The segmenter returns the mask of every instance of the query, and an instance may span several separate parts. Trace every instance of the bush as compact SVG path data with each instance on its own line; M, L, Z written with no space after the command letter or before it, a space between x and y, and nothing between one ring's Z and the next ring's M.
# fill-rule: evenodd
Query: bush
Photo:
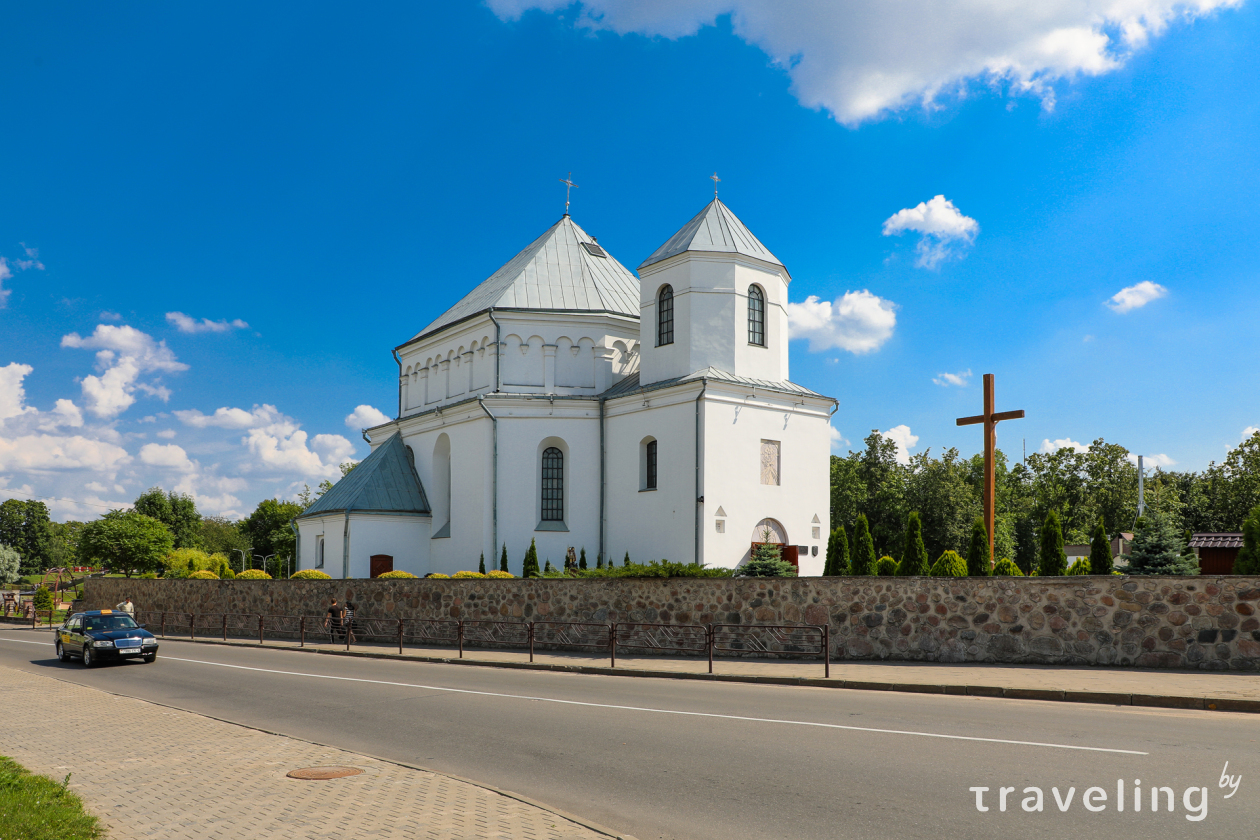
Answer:
M489 571L486 575L487 578L498 579L515 579L515 576L508 572L496 569Z
M917 576L929 574L930 570L930 563L922 535L921 516L916 510L908 514L902 558L898 566L896 574L900 576Z
M993 576L1024 576L1023 573L1015 563L1010 558L1003 558L995 564L992 572Z
M236 576L236 579L249 580L271 580L272 576L260 570L254 569L248 569Z
M219 580L219 577L213 572L206 570L198 570L188 574L187 579L208 580Z
M225 563L220 568L218 572L220 579L229 580L235 579L236 575L234 571Z
M932 577L968 577L968 566L961 556L951 550L946 550L933 565L929 572Z
M450 579L450 576L442 573L429 573L424 576L427 579ZM407 573L403 572L396 573L390 572L389 574L407 575ZM384 578L384 575L380 576Z
M524 558L523 565L522 577L527 578L540 576L540 569L538 564L538 560L535 540L531 540L531 544Z
M486 575L478 572L466 571L460 571L451 576L454 579L486 578Z
M1255 575L1260 574L1260 506L1256 506L1244 520L1242 525L1243 539L1243 546L1236 558L1234 566L1232 570L1234 575Z
M304 580L326 580L331 579L331 576L324 572L316 569L307 569L296 572L289 579Z
M1077 558L1068 569L1066 575L1088 575L1092 574L1090 562L1088 558Z
M53 608L53 597L51 592L46 586L41 586L35 590L32 599L33 606L37 610L48 610Z
M1111 551L1111 544L1107 538L1104 524L1101 516L1095 527L1091 542L1091 548L1089 558L1090 574L1101 575L1110 575L1113 570L1113 557Z
M1066 556L1064 550L1064 541L1060 518L1057 511L1051 509L1047 514L1042 528L1040 560L1037 572L1039 576L1060 576L1066 574Z
M992 560L989 550L987 529L983 517L977 517L973 522L966 564L969 576L987 576L991 574Z
M157 579L156 572L146 572L138 576L139 579Z
M584 572L579 570L575 577L586 578L726 578L734 576L735 570L723 568L710 568L692 563L677 563L666 560L644 564L631 564L623 566L609 566L603 569L589 569Z
M20 556L16 550L6 545L0 544L0 585L13 583L19 581Z
M417 577L414 574L400 570L393 570L379 575L376 579L414 579ZM429 576L446 578L449 576L443 575L438 575L434 574ZM328 577L326 574L324 577Z
M749 562L738 569L739 575L749 577L795 577L797 573L796 567L781 558L781 548L778 544L764 542L757 545ZM768 536L767 532L763 537Z
M888 555L879 559L876 565L875 572L875 576L895 576L898 572L898 561Z

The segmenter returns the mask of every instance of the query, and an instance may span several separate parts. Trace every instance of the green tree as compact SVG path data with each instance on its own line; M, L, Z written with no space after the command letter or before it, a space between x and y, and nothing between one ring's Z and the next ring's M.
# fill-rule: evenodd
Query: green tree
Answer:
M20 579L20 556L16 550L6 545L0 545L0 585L12 584Z
M907 518L902 555L898 568L898 576L915 576L928 574L930 567L930 563L923 538L920 517L918 511L912 511Z
M210 554L218 553L227 556L232 564L239 561L238 552L242 552L248 557L252 552L249 538L241 526L241 522L229 520L220 516L208 516L202 518L200 532L200 546Z
M887 552L900 544L905 516L905 469L897 460L898 449L894 441L874 430L865 440L866 449L856 456L856 473L864 488L864 497L862 512L866 515L872 539L878 551Z
M849 552L847 534L843 525L838 525L830 534L827 545L825 566L823 576L839 576L849 574L850 570Z
M623 567L628 567L631 565L629 551L628 553L628 549L625 553L623 560Z
M40 574L52 565L50 554L50 519L47 507L42 501L9 499L0 504L0 544L5 544L18 551L22 562L21 570L23 574Z
M159 487L152 487L140 495L133 505L137 512L159 521L166 525L171 534L177 548L200 548L201 517L196 508L194 499L190 495L173 492L166 493Z
M1064 541L1060 518L1057 511L1052 509L1047 514L1042 528L1041 539L1040 562L1038 569L1039 576L1061 576L1066 574L1067 568Z
M749 562L738 570L739 575L751 577L793 577L797 575L796 567L781 558L781 548L778 544L767 542L758 543Z
M604 569L604 562L602 552L597 555L596 565L596 569Z
M85 523L72 520L63 523L49 522L49 558L51 567L65 567L74 565L77 554L77 546L78 540Z
M844 458L834 455L830 456L830 521L835 524L852 526L866 502L866 486L860 473L858 456L850 452L850 457Z
M885 556L880 558L875 567L875 574L878 576L897 576L899 564L893 557Z
M855 525L854 548L852 559L852 574L856 576L867 576L876 574L877 556L868 526L868 520L864 514L858 514Z
M586 548L582 547L580 553L578 568L583 571L587 569L587 562L585 549Z
M484 552L483 551L480 556L478 572L481 574L486 574L486 568L485 563Z
M134 573L154 573L163 569L163 560L174 548L173 537L162 522L134 511L121 511L115 510L86 525L79 539L79 564L84 565L104 565L129 577Z
M252 552L264 557L275 554L276 565L281 565L294 555L295 539L291 526L292 520L302 512L303 508L298 503L282 501L273 498L261 501L252 513L242 523L241 528L252 547Z
M905 493L907 509L919 511L923 538L929 557L938 556L946 550L960 551L965 548L972 520L982 513L981 498L968 480L973 467L970 461L960 460L957 449L952 448L945 451L938 460L931 458L929 450L910 457L905 473ZM981 460L981 478L983 473Z
M531 539L531 544L524 558L523 565L522 578L540 577L540 572L536 547L535 540Z
M1008 558L1003 558L994 565L993 572L993 576L1023 576L1023 572L1013 561Z
M505 542L502 547L502 551L500 559L500 571L505 572L509 572L508 563L508 556Z
M1236 559L1233 569L1233 575L1260 575L1260 506L1254 507L1242 523L1243 545Z
M972 524L966 563L969 576L987 576L991 574L992 560L989 549L987 530L983 517L976 517Z
M1091 542L1091 548L1089 558L1090 575L1111 575L1113 568L1113 560L1110 542L1107 537L1103 518L1100 517L1095 527Z
M1186 556L1186 547L1179 530L1168 516L1156 510L1148 510L1137 528L1129 560L1128 573L1135 575L1193 575L1199 572L1197 560L1192 555Z

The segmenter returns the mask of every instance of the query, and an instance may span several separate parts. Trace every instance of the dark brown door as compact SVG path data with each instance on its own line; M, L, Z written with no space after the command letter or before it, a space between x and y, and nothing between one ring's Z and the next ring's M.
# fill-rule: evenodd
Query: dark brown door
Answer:
M779 547L781 560L789 562L799 569L798 546L770 543ZM755 553L758 546L767 544L768 543L753 542L751 545L751 557L755 557Z
M370 558L370 577L375 578L385 573L393 571L393 557L390 555L372 555Z

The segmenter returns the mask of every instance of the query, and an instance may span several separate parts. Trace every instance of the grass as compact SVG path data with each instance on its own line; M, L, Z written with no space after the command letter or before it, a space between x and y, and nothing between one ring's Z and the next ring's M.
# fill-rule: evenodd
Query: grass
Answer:
M0 840L96 840L105 836L97 818L86 812L79 797L68 790L69 775L60 783L47 777L35 775L7 757L0 756Z

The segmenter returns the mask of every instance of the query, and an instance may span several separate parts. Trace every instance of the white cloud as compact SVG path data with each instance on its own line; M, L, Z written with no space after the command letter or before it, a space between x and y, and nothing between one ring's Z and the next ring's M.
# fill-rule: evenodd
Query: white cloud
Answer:
M1084 452L1088 450L1088 446L1072 440L1068 438L1053 440L1044 439L1040 449L1041 452L1048 454L1064 448L1070 448L1078 452Z
M1012 0L902 0L893 4L879 0L654 0L580 0L577 27L676 39L689 36L728 13L735 36L761 49L790 76L792 92L804 106L828 110L839 122L852 125L917 105L933 110L943 101L962 99L974 86L1039 98L1045 109L1053 108L1056 86L1113 71L1174 22L1191 21L1222 7L1240 6L1243 0L1043 0L1034 4ZM524 11L568 12L575 0L486 0L491 10L504 20L518 19Z
M165 439L172 439L176 436L176 432L172 429L166 429L156 433L157 437Z
M41 415L40 430L52 432L63 426L78 428L85 426L82 412L73 401L66 399L58 399L52 412Z
M45 434L30 434L9 438L0 437L0 470L16 471L39 470L63 470L84 469L100 471L108 471L130 462L131 458L124 449L114 444L77 435L71 436L60 436Z
M354 411L345 418L345 425L356 431L374 427L389 422L390 418L382 412L372 406L364 404L356 407Z
M23 382L24 378L33 371L33 366L13 362L0 368L0 424L9 419L30 413L34 413L36 409L25 406L25 394Z
M830 447L834 450L842 446L848 446L850 442L842 436L840 432L834 426L828 425Z
M38 259L38 249L28 248L22 243L26 256L30 259L14 259L12 264L19 272L32 269L39 270L44 270L45 266ZM3 289L3 282L14 276L8 260L0 255L0 309L5 308L11 290Z
M1152 301L1163 297L1169 294L1167 288L1159 284L1149 281L1143 281L1132 286L1123 288L1105 303L1109 307L1118 313L1124 313L1143 306Z
M148 443L141 448L139 454L141 462L147 465L173 469L185 472L190 472L196 469L196 464L188 458L186 451L180 446L173 444L162 444Z
M247 429L267 426L282 421L284 417L275 406L265 404L255 406L249 412L239 408L220 407L212 415L206 415L198 410L177 410L172 413L184 424L196 428L216 427L230 429Z
M99 315L99 319L103 321L121 321L123 316L119 313L108 311L102 311Z
M901 209L883 222L882 230L883 236L898 235L907 231L918 232L920 236L916 249L916 266L933 270L949 258L961 258L980 230L975 219L963 215L954 204L942 195L938 195L926 202L922 202L914 207Z
M821 300L812 294L802 303L788 303L789 334L792 339L808 338L811 353L832 348L837 348L856 354L868 353L878 349L892 336L896 322L896 304L875 295L866 290L847 292L833 303Z
M1165 469L1174 466L1177 462L1169 456L1165 454L1153 454L1151 455L1142 455L1143 459L1144 467L1149 468L1157 467ZM1127 457L1132 464L1137 465L1138 459L1138 455L1130 453Z
M213 321L204 317L200 321L181 312L169 312L165 314L167 321L177 327L180 332L187 333L226 332L235 329L248 328L248 324L241 319Z
M1249 426L1243 430L1242 439L1245 440L1249 438L1253 435L1260 431L1260 426Z
M969 369L965 371L957 373L942 373L932 379L935 384L946 387L950 386L965 387L972 375L972 371Z
M0 309L7 307L7 298L11 295L11 290L7 290L2 287L5 280L9 279L13 276L4 257L0 257Z
M175 372L187 370L188 366L178 361L164 341L158 342L147 334L131 327L100 324L92 334L85 338L76 333L63 336L61 347L97 349L96 360L98 368L104 372L99 376L92 375L82 378L81 387L88 410L97 417L112 418L123 412L135 402L135 391L140 390L164 400L169 399L170 391L156 383L138 381L141 374L152 372Z
M883 437L893 441L897 446L897 461L902 464L909 464L909 449L914 448L919 440L919 436L912 434L908 425L902 424L881 433Z

